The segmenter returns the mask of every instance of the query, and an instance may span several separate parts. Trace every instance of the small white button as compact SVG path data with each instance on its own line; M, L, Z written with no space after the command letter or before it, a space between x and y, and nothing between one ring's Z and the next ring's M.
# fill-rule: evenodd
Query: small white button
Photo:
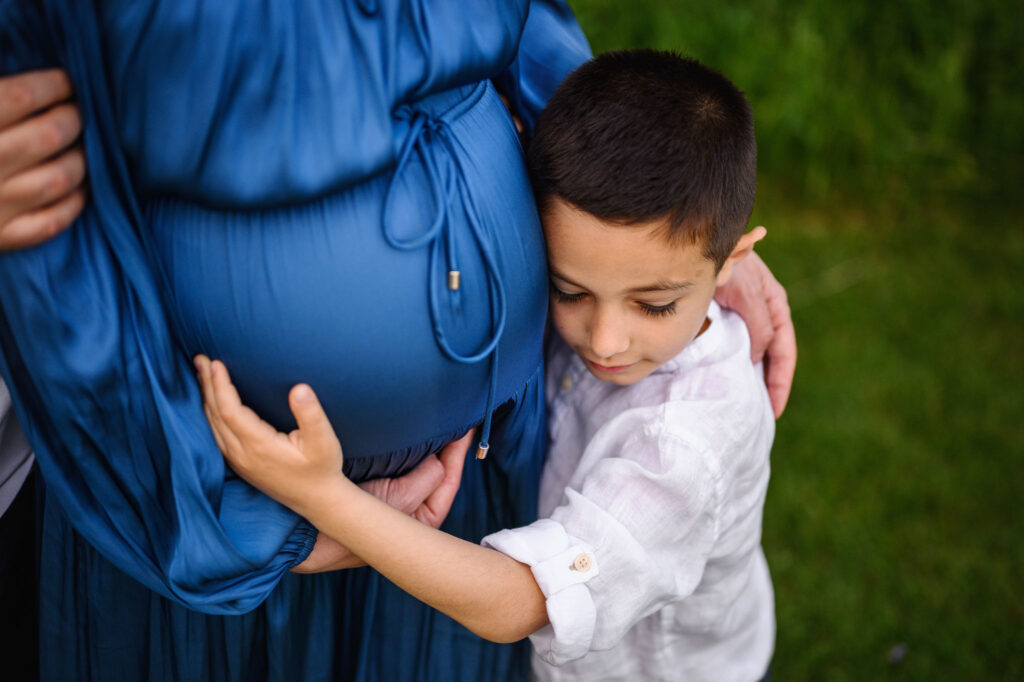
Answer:
M573 384L572 377L568 374L564 374L561 380L561 387L563 391L568 391L572 388Z
M582 553L576 556L572 564L572 569L581 572L588 572L592 566L592 561L588 554Z

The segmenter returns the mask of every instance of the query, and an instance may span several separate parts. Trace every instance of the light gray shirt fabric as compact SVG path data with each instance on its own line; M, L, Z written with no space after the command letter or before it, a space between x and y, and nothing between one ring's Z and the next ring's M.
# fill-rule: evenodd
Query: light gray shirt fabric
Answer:
M4 382L0 379L0 517L4 514L20 490L30 471L34 459L30 447L14 414L10 394Z
M597 380L565 343L556 343L548 359L547 392L551 441L540 488L540 521L523 528L502 531L484 538L483 542L530 566L546 599L550 624L532 635L534 679L543 682L704 680L718 682L760 680L771 660L775 631L773 590L760 542L762 510L769 477L769 453L775 427L760 365L752 366L746 328L738 316L712 303L708 316L712 325L678 355L639 383L623 387Z

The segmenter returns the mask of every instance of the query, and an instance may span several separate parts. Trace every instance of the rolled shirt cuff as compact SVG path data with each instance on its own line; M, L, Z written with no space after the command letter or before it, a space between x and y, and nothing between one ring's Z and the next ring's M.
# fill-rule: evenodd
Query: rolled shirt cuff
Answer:
M485 537L481 543L530 566L536 581L546 599L546 608L550 623L529 637L537 653L548 663L558 665L581 657L590 650L596 624L596 609L590 589L584 584L599 574L599 567L591 547L568 535L562 525L549 519L543 519L522 528L503 530Z

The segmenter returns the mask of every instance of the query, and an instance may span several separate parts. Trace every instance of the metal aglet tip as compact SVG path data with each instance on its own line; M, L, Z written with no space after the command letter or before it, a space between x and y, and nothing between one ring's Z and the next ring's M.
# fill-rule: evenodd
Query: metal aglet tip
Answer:
M476 455L476 459L481 460L486 458L490 447L488 443L479 443Z
M460 286L460 280L461 274L459 270L452 270L448 272L448 288L453 291L459 290Z

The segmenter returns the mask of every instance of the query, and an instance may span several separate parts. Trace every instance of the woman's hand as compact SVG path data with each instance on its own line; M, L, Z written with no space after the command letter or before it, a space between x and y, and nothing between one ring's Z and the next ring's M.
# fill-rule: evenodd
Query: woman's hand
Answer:
M84 187L85 161L81 144L76 144L81 132L81 120L76 106L68 101L72 96L71 85L63 71L53 69L0 78L0 251L24 248L49 239L71 224L84 207L86 192Z
M785 290L756 253L752 253L734 266L732 277L727 284L716 291L715 299L724 307L734 310L742 317L750 332L752 361L757 362L764 359L768 391L774 414L778 418L783 413L791 390L797 357L797 350L795 332Z

